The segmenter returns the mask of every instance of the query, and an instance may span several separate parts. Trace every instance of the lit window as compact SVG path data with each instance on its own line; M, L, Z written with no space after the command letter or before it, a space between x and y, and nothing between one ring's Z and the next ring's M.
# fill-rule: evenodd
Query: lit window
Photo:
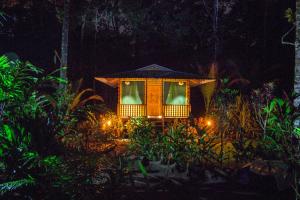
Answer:
M121 104L144 104L145 89L145 85L144 81L122 81L121 87Z
M179 81L181 82L164 82L164 104L177 105L186 105L187 101L186 90L186 82Z

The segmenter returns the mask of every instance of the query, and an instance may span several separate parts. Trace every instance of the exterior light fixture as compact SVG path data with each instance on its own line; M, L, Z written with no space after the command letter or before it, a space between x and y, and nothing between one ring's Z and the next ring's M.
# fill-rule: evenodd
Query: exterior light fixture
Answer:
M212 121L211 120L207 120L206 124L208 125L206 126L212 126Z
M130 82L129 81L125 81L125 85L130 85Z
M155 118L162 119L162 118L161 114L160 116L149 116L148 114L147 118Z
M184 86L184 82L180 81L179 83L178 81L178 85L182 86L183 84Z

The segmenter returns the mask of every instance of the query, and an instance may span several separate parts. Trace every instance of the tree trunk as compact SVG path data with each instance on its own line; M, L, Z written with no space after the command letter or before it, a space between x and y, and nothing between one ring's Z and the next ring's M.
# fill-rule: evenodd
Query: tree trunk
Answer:
M67 67L68 63L68 55L69 37L69 24L70 4L70 0L64 0L64 12L62 29L62 33L61 48L61 68L66 67ZM67 69L60 71L60 78L67 80ZM65 86L64 84L60 84L60 88L65 88Z
M300 50L299 46L300 36L300 0L297 0L296 3L296 32L295 51L295 67L294 86L294 91L296 94L300 94ZM300 97L298 97L294 100L294 104L297 108L299 106L300 102ZM295 121L295 125L298 126L300 125L300 119L296 119Z
M214 0L213 11L213 29L214 45L214 61L216 64L218 57L218 52L219 54L218 49L219 42L218 33L218 26L219 4L219 0Z

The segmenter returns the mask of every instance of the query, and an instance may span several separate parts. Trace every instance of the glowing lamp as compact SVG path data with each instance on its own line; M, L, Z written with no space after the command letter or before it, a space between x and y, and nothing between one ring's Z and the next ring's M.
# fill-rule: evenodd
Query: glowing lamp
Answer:
M184 85L184 82L181 81L177 83L181 86Z
M130 85L130 82L129 81L125 81L125 85Z
M211 120L207 120L206 124L208 125L206 126L211 126L212 125L212 121Z
M107 120L107 125L110 126L111 126L111 120L109 120L108 122Z

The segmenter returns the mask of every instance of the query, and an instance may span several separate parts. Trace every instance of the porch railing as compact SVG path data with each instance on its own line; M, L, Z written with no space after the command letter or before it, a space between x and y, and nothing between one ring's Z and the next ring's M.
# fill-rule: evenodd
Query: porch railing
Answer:
M185 118L189 117L191 106L189 105L169 105L165 104L164 107L164 117L167 118Z
M119 115L122 117L142 117L146 116L146 105L144 104L119 104L118 106L119 111Z

